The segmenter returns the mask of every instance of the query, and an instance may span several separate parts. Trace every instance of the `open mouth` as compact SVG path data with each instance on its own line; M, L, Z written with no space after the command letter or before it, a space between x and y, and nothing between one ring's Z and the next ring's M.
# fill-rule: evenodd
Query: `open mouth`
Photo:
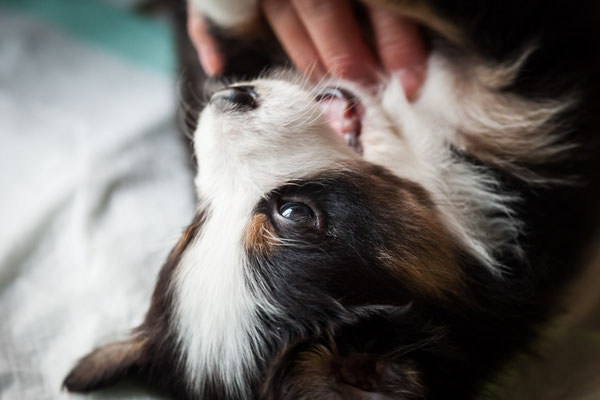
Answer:
M336 87L326 87L317 94L316 99L320 106L329 124L338 135L352 148L359 154L362 154L362 148L360 140L360 136L362 128L362 118L364 114L364 107L358 98L348 90Z

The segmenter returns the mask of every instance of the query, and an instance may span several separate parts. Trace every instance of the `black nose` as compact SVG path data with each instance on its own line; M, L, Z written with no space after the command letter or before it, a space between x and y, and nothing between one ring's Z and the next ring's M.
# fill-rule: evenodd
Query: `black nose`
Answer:
M238 111L248 111L257 108L259 104L258 101L258 96L253 86L247 85L239 85L237 86L231 86L222 90L220 90L213 95L210 102L223 110L227 110L230 109Z

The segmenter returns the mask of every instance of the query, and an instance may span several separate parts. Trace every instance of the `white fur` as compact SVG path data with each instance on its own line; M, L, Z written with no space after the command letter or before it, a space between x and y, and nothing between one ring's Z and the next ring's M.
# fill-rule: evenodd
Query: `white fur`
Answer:
M381 105L390 125L395 128L366 130L363 134L363 145L365 149L365 159L383 165L399 175L419 183L430 193L445 224L459 241L494 272L500 272L493 256L506 244L513 242L518 232L519 222L512 218L488 218L489 214L497 210L510 215L509 203L512 199L503 194L497 181L484 170L475 168L455 158L450 150L450 144L460 144L460 130L432 111L430 103L443 108L443 112L450 114L461 112L465 104L455 100L453 93L457 89L442 60L433 55L429 61L428 78L419 98L413 105L407 102L399 81L392 79L381 94ZM391 138L383 139L383 135L390 136L394 134L400 136L403 143L391 146ZM374 136L378 137L377 146L370 146ZM394 154L410 153L400 157ZM446 104L440 104L444 98Z
M285 183L311 176L325 169L339 169L341 163L358 157L328 127L309 94L286 82L265 81L254 83L261 96L261 107L251 114L222 113L209 105L203 113L194 139L199 166L196 182L203 209L208 210L201 235L190 244L178 268L175 280L177 322L177 335L184 355L189 384L196 389L201 388L206 379L217 376L224 380L234 396L247 396L246 379L255 369L253 354L260 354L261 333L257 331L256 313L259 308L271 310L276 306L250 292L249 286L260 287L260 282L251 282L252 276L245 269L243 239L244 229L261 197Z
M484 168L472 166L456 158L451 151L450 146L470 153L469 138L480 138L497 151L497 154L486 155L489 161L530 182L538 183L544 180L520 166L519 162L555 154L564 150L564 146L556 145L557 137L553 132L552 119L565 108L564 103L534 102L500 91L501 88L511 83L522 60L506 66L491 67L473 59L458 66L451 63L440 54L432 53L428 63L427 79L418 99L413 103L408 103L399 79L391 78L376 96L371 96L360 88L346 82L361 98L366 107L361 138L364 159L387 168L399 176L421 184L431 195L444 222L454 236L496 275L501 275L502 267L495 258L502 251L508 250L519 253L518 236L522 226L510 207L517 199L505 193L497 179ZM514 145L524 156L509 158L517 152Z
M244 397L249 393L245 383L255 369L255 355L261 356L261 335L256 318L258 310L276 312L277 304L249 289L262 287L247 270L243 242L244 230L252 215L253 209L263 196L281 185L334 169L347 168L347 162L359 158L327 125L314 101L314 95L299 84L275 79L251 81L259 95L260 106L251 112L220 112L210 104L203 112L194 139L199 165L196 183L201 206L207 213L201 235L189 246L179 266L175 281L177 332L190 385L198 391L207 379L218 377L224 381L233 395ZM512 215L510 205L515 199L503 194L496 179L484 169L471 166L453 156L450 145L465 149L465 136L492 130L501 131L512 121L531 133L542 128L556 108L536 119L530 116L545 108L534 103L521 102L522 111L508 106L498 112L498 107L482 108L478 101L483 99L490 104L506 104L511 98L497 90L503 75L489 75L495 79L487 82L475 79L465 86L456 69L450 67L442 57L434 54L430 57L426 83L416 103L407 102L399 80L391 79L375 97L348 83L341 83L358 93L366 109L361 136L364 160L387 167L397 175L420 184L431 194L441 218L455 238L494 273L500 275L502 271L494 256L515 244L521 224ZM482 67L473 63L473 69Z
M195 11L209 18L220 27L228 28L232 28L245 25L252 22L258 14L258 0L192 0Z

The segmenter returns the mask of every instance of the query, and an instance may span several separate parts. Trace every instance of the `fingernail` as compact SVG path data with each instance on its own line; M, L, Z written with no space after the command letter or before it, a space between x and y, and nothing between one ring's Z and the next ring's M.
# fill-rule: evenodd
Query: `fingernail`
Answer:
M208 46L199 46L198 53L199 51L199 60L202 67L207 74L211 76L220 75L223 69L223 63L220 58L215 51Z
M408 100L411 101L415 100L418 95L420 90L423 85L425 78L426 73L426 69L424 65L422 66L415 66L395 71L394 74L399 77L405 92L405 94Z

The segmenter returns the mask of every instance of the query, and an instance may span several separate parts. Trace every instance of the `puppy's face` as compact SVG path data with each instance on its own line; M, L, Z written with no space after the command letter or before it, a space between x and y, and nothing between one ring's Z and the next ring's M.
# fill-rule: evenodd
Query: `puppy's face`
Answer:
M518 224L507 206L508 197L497 193L493 175L467 158L473 154L469 138L477 128L490 132L506 110L470 115L470 101L454 97L461 80L442 62L432 58L427 83L417 103L408 104L399 83L392 80L375 96L346 83L307 88L291 80L277 77L232 85L215 93L201 115L194 140L198 164L196 183L199 201L198 215L164 266L145 322L130 340L102 348L82 360L65 382L70 389L84 390L96 387L134 370L170 386L182 396L214 398L250 398L258 395L268 398L426 398L430 384L442 387L463 370L463 359L454 352L448 312L470 304L466 270L474 265L491 279L501 274L496 256L514 244ZM480 101L492 95L483 82L468 90ZM439 102L445 95L451 106Z
M334 333L331 325L360 318L355 315L368 306L408 306L414 298L440 299L460 289L460 273L457 263L457 246L442 222L427 191L416 182L396 175L365 159L378 152L368 139L370 134L395 135L391 130L370 128L361 100L349 95L349 91L330 88L306 89L284 80L259 80L225 88L215 94L201 116L195 140L198 163L197 187L204 219L202 227L182 257L173 278L175 329L185 356L186 374L195 387L204 387L213 379L221 382L232 395L247 392L253 379L264 378L264 371L289 343Z

